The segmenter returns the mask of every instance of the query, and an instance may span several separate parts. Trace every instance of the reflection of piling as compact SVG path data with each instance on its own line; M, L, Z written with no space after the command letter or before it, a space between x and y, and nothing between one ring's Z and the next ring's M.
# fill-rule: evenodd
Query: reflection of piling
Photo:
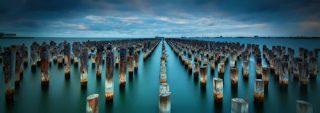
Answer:
M41 60L39 59L38 58L36 63L38 67L41 66Z
M170 113L171 111L171 104L170 97L165 97L161 98L160 96L159 109L159 113Z
M65 79L68 79L66 80L70 79L70 69L65 69Z
M41 81L41 85L42 89L47 89L49 86L49 80L42 79L44 80Z
M32 64L31 68L32 72L35 72L36 70L36 64Z
M6 89L5 96L6 103L10 103L9 104L14 102L14 89Z
M42 77L41 82L41 86L43 89L47 89L49 86L49 79L44 77ZM43 74L42 76L44 76Z
M102 66L101 65L97 65L96 76L96 77L99 81L101 79L102 71L101 73L102 69Z
M87 80L84 80L84 79L80 81L81 87L81 89L86 89L87 87Z

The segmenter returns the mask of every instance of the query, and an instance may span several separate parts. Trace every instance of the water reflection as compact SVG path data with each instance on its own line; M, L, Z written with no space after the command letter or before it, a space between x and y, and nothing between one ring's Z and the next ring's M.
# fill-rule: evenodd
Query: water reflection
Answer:
M113 103L114 105L113 100L110 101L106 102L105 104L106 112L113 112L113 108L114 107Z
M171 103L170 98L160 98L159 107L159 113L171 113Z
M291 74L289 77L288 87L285 89L279 87L279 76L272 73L270 73L268 87L264 89L264 101L263 106L258 106L253 103L254 86L256 77L254 74L256 69L251 69L255 66L248 66L249 69L250 67L248 79L244 79L242 72L243 69L239 68L238 81L238 91L231 90L231 84L230 82L231 76L228 71L228 63L225 63L225 73L223 77L226 80L224 85L226 98L224 101L229 101L222 104L214 104L213 100L211 96L214 92L209 86L206 86L207 90L203 91L199 84L200 84L200 76L196 79L192 79L195 74L184 74L188 70L183 68L183 65L178 63L179 61L177 56L169 52L168 51L170 58L177 58L177 61L169 60L173 62L175 69L171 68L168 75L174 78L176 77L180 79L168 80L173 82L172 89L177 92L185 92L183 93L177 93L175 97L170 99L175 101L170 103L175 111L183 111L182 109L199 112L200 111L209 112L213 110L215 112L230 112L231 104L231 97L239 97L248 99L249 108L249 112L276 112L275 110L279 110L278 112L294 112L297 110L292 108L295 104L295 99L299 99L308 101L314 105L317 104L316 98L319 93L319 77L315 79L310 79L307 86L300 86L300 80L291 80ZM58 68L57 63L51 62L50 72L56 74L49 77L55 80L47 91L41 91L39 77L40 79L41 72L39 67L33 72L28 68L25 69L25 74L24 79L21 79L21 87L16 92L15 97L21 98L15 101L15 108L20 108L22 109L28 107L34 109L40 109L40 108L29 106L25 104L24 100L30 100L23 97L27 97L37 100L37 96L40 101L35 101L35 106L39 106L43 103L47 103L38 111L48 111L43 109L48 109L63 108L61 107L52 107L54 102L52 102L56 96L63 94L62 100L70 100L68 111L75 111L74 108L82 108L77 111L79 112L84 111L83 107L85 102L84 98L89 93L103 91L98 94L104 94L101 83L103 83L89 77L88 80L92 81L87 90L80 90L79 80L80 82L80 70L78 66L72 65L71 70L72 74L70 80L62 82L63 89L69 89L64 91L56 90L62 85L52 85L55 84L60 84L63 76L64 68ZM115 87L115 99L112 104L106 102L105 107L100 108L100 111L115 112L130 112L130 110L137 111L143 106L149 106L143 111L152 111L157 110L158 99L157 96L157 91L152 91L152 89L158 89L158 83L152 83L153 81L160 80L158 74L153 75L152 72L155 72L158 67L157 62L153 62L153 57L159 57L158 53L162 52L156 49L156 54L150 56L151 60L150 59L140 63L139 71L135 71L132 81L129 77L128 87L122 91L118 90L118 87ZM209 77L216 77L218 74L218 63L215 70L207 76L207 83L210 84L214 81ZM196 104L200 98L201 105L188 104L185 100L177 97L193 97L189 99ZM5 111L12 112L16 112L21 111L16 109L12 110L8 104L3 104L6 106ZM148 105L144 104L134 105L137 100L147 101ZM95 69L89 68L89 76L94 75ZM118 74L115 74L115 84L118 84ZM186 108L181 107L180 105L193 105L192 107ZM128 110L120 110L124 107L128 107ZM236 65L242 65L242 62L237 62ZM314 111L318 111L319 108L314 108ZM186 92L193 92L189 94L183 94ZM36 84L32 85L33 80ZM177 66L182 66L182 69L181 69ZM35 95L37 94L41 94L43 96ZM62 105L67 105L63 103L59 103ZM29 111L37 111L35 110L26 110ZM134 95L135 99L131 99ZM119 72L117 69L115 73ZM2 82L1 87L4 86ZM106 98L102 98L98 100L105 99ZM202 108L200 110L195 108Z

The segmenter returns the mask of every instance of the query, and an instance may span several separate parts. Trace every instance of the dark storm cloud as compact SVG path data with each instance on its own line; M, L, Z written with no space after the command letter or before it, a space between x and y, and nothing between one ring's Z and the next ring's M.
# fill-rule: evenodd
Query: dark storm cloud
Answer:
M223 12L225 12L231 15L243 16L243 19L249 20L255 20L255 18L258 20L275 22L292 21L297 21L309 18L311 17L319 19L320 9L320 1L312 0L247 0L243 1L239 0L241 1L237 1L231 2L225 1L218 5L219 9Z
M229 15L249 17L249 18L254 17L258 18L263 17L270 17L274 19L281 19L280 15L281 16L293 16L295 17L286 19L296 19L308 17L314 15L318 18L319 16L320 5L320 1L316 0L247 0L172 0L168 1L158 0L2 0L0 6L0 11L3 16L0 18L9 18L13 16L18 17L20 16L45 18L47 16L51 14L58 15L56 16L62 15L66 16L66 14L73 15L69 13L72 12L77 14L83 11L90 11L90 10L103 12L103 10L109 10L129 12L134 12L136 11L144 13L167 14L175 11L193 13L207 15L205 14L218 13L222 12Z
M165 28L176 30L177 31L166 32L170 34L184 34L192 29L197 29L201 27L208 27L198 31L202 33L210 32L213 29L223 32L234 28L224 28L235 26L242 32L249 27L257 27L261 28L257 34L266 29L262 29L262 27L271 27L267 30L279 31L289 33L285 34L278 33L281 35L320 35L319 30L307 30L320 27L320 0L166 0L168 1L160 0L0 0L0 31L14 31L18 32L23 28L48 30L49 32L54 23L60 25L66 28L84 29L98 31L111 30L116 27L116 32L129 31L136 32L142 29L148 29L147 26L158 25ZM127 16L134 16L138 18L127 18ZM166 33L164 30L157 33ZM199 27L191 27L196 24ZM54 28L60 27L56 25ZM138 25L142 27L133 26ZM182 24L186 26L181 27Z

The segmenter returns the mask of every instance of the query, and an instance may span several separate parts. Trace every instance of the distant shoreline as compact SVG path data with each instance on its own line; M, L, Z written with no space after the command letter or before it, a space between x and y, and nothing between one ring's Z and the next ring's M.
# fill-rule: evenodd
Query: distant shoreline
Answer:
M244 37L247 38L276 38L289 39L320 39L320 37ZM239 36L239 38L240 38L240 37Z
M34 39L34 37L0 37L0 39Z
M125 39L130 38L134 39L149 38L147 37L0 37L0 39ZM148 37L151 38L155 38L153 37Z
M320 37L188 37L183 39L198 38L202 38L211 39L218 38L216 39L223 38L232 38L230 39L234 38L238 38L242 39L240 38L255 39L320 39Z
M16 36L18 37L0 37L0 39L66 39L64 38L73 39L103 39L125 39L130 38L135 39L139 38L137 39L144 38L155 38L153 37L20 37ZM168 38L179 38L183 39L200 38L205 38L209 39L216 38L242 38L259 39L320 39L320 37L182 37L184 38L178 37L165 37Z

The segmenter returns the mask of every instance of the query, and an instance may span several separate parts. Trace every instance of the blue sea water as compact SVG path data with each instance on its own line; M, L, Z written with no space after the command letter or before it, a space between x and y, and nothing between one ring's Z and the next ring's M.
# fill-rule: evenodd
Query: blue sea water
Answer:
M15 101L13 105L9 106L5 103L4 97L4 82L3 71L0 69L0 113L19 113L23 112L34 113L51 113L74 112L81 113L85 112L86 98L89 94L97 93L100 95L99 100L99 109L100 113L108 112L117 113L151 113L158 112L159 96L159 86L161 46L158 46L148 60L142 61L142 54L140 55L139 70L134 76L132 80L127 79L126 87L124 91L120 91L118 86L119 82L119 70L117 67L114 72L114 99L112 104L105 103L104 92L104 84L105 76L102 76L101 81L96 79L95 68L89 65L88 90L81 90L80 85L80 68L72 65L71 70L71 77L70 81L66 81L64 77L64 72L63 68L58 68L57 64L53 64L49 70L50 82L49 91L42 91L40 83L40 68L34 73L31 72L30 64L24 71L24 76L19 89L16 89L15 97ZM213 95L212 78L218 76L217 70L213 73L208 72L206 91L201 90L199 81L195 80L192 74L189 74L179 59L174 53L172 49L166 44L168 59L167 69L168 81L171 93L171 112L176 113L197 113L220 112L231 113L231 98L240 97L248 100L249 104L249 112L280 113L286 112L291 113L296 112L296 99L303 100L313 103L314 113L320 112L320 79L318 76L316 80L311 81L306 89L301 89L297 81L290 80L289 85L287 90L280 89L273 75L270 76L269 87L268 91L265 95L265 100L263 106L256 106L253 101L253 95L255 75L255 66L254 61L250 62L250 72L248 81L242 79L242 74L239 72L239 82L237 91L231 90L230 75L230 68L227 63L224 84L224 96L222 106L214 106ZM255 39L251 38L196 38L199 40L230 42L251 43L262 45L266 45L271 48L272 45L281 45L293 48L297 51L300 46L311 50L315 48L320 48L320 40L316 39L297 39L259 38ZM0 39L0 44L2 47L14 44L20 44L24 43L29 46L34 41L40 42L53 40L57 42L61 42L65 40L69 42L77 41L98 40L112 40L100 38L96 39L90 38L61 38L57 39L51 38L37 38L33 39ZM105 65L104 63L102 73L105 74ZM237 68L242 69L240 62ZM0 68L2 68L3 64L0 64Z

